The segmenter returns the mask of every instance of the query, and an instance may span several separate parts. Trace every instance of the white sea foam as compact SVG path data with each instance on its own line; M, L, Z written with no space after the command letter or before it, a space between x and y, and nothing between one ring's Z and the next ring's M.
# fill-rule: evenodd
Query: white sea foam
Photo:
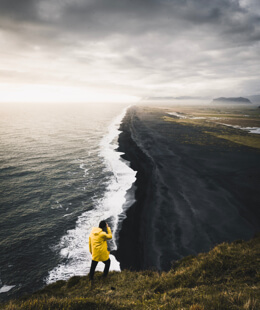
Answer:
M117 138L120 134L119 127L121 122L126 112L126 108L123 113L116 118L114 122L109 129L109 134L105 136L101 143L101 156L105 159L106 165L109 170L113 172L113 177L112 181L109 186L105 198L103 202L109 209L109 213L113 219L114 229L115 232L117 228L119 219L117 216L123 212L123 206L125 202L125 197L127 190L131 188L132 185L135 181L136 172L132 170L129 166L129 162L121 158L122 153L114 151L118 148L118 143ZM113 240L113 245L112 249L115 250L117 241L115 237Z
M83 163L80 164L80 169L84 170L84 174L83 177L86 177L88 174L88 169L85 168L85 164Z
M11 289L15 287L15 285L3 285L0 289L0 293L5 293L11 290Z
M67 214L63 215L63 217L67 217L75 213L72 213L74 212Z
M118 145L119 126L126 112L127 108L116 118L108 129L108 134L102 140L100 144L100 156L104 159L107 169L113 173L106 192L103 198L97 202L95 208L82 214L78 219L76 223L76 228L68 231L66 235L62 237L58 246L63 262L50 271L46 280L47 284L60 280L66 280L72 276L77 275L86 275L89 271L91 260L91 255L89 252L88 237L93 226L97 226L100 220L109 219L112 225L114 239L109 245L112 251L116 249L117 240L115 233L118 227L119 221L119 216L123 211L123 207L126 201L126 193L131 187L135 180L135 176L136 172L131 169L127 161L123 160L120 156L122 153L116 152ZM110 270L115 270L120 271L120 267L114 256L110 254L111 264ZM103 263L98 263L97 270L102 271L104 267ZM80 169L85 169L82 164Z

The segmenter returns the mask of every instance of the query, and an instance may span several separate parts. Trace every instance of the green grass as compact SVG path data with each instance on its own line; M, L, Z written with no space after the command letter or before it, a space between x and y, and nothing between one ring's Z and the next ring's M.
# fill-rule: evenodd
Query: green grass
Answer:
M173 263L171 271L165 272L149 271L136 272L125 270L121 272L110 272L108 278L104 280L100 272L96 272L94 284L92 288L88 277L74 277L67 281L61 281L47 286L42 290L30 296L17 300L10 301L0 308L6 310L21 309L25 310L69 309L162 309L215 310L236 309L255 310L260 309L260 235L249 241L237 241L230 244L224 243L217 246L208 253L203 253L196 256L188 256L179 261Z
M247 136L243 135L236 134L230 135L219 135L214 133L210 133L213 135L217 137L218 138L224 139L235 143L238 144L254 148L260 149L260 139L259 135L248 134Z
M237 144L238 146L241 145L258 149L260 149L260 134L254 134L238 129L229 127L218 123L214 121L210 121L202 119L180 119L174 118L167 116L163 116L163 120L167 122L177 123L182 126L190 126L198 129L201 131L201 135L195 138L193 137L194 133L187 135L186 139L183 139L182 143L187 143L199 145L205 145L216 144L218 141L210 139L210 136L220 139L218 143L221 143L221 140L225 140L227 143L230 142ZM260 121L258 121L257 125L260 126ZM237 121L236 124L240 124ZM225 121L222 122L225 123Z

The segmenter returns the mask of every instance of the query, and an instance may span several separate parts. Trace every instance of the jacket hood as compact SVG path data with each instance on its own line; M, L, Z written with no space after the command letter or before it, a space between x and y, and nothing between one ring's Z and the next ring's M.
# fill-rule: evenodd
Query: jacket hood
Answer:
M97 227L93 227L91 233L91 234L98 235L101 231L102 233L102 229Z

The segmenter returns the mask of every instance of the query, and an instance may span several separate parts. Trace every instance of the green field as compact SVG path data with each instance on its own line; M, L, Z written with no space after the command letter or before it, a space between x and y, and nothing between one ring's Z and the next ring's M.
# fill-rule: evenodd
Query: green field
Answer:
M243 128L250 127L256 127L260 128L260 108L232 108L234 109L227 108L217 109L213 108L191 107L175 107L164 109L167 115L163 116L163 121L176 123L181 125L194 127L198 129L200 128L201 136L199 139L194 139L187 137L187 139L183 139L183 143L188 143L202 145L211 144L211 140L205 136L209 135L233 143L258 149L260 149L260 134L251 133ZM174 116L167 113L178 113L181 117ZM212 143L216 143L215 139Z

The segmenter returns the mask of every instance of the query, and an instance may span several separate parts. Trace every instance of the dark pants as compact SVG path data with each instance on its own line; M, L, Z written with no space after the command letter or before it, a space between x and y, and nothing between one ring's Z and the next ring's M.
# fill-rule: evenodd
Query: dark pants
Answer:
M89 276L90 280L93 280L95 270L98 263L98 261L96 261L92 260ZM105 278L108 274L110 266L110 261L111 263L110 259L107 260L102 262L105 264L104 273L103 271L103 275Z

